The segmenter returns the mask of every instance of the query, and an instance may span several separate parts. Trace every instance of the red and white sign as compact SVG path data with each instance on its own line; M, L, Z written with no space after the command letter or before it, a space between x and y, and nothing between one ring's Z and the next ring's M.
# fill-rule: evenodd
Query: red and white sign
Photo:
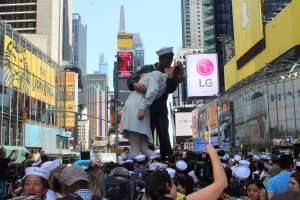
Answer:
M208 97L213 96L219 93L218 69L217 54L193 54L191 55L187 55L186 57L187 79L187 97Z
M117 55L118 73L118 77L128 77L132 75L133 75L133 63L134 57L133 52L118 52Z

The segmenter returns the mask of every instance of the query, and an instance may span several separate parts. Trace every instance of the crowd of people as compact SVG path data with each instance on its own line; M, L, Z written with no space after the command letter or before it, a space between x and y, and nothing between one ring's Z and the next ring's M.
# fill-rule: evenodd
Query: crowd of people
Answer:
M31 158L30 153L25 154L27 158L23 161L21 171L14 170L15 174L10 173L9 163L14 162L17 152L14 151L6 157L4 148L0 149L1 182L1 199L45 199L49 200L60 199L68 199L89 200L93 199L126 200L183 200L248 199L253 200L300 199L300 162L296 162L290 155L273 155L269 156L265 154L253 155L249 153L245 154L232 155L208 145L204 153L196 153L192 151L179 151L174 147L173 153L164 160L158 157L148 158L143 153L133 157L130 152L130 148L126 148L119 163L112 162L104 163L94 160L79 160L72 164L64 165L57 160L50 160L46 154L42 153L38 162Z
M128 79L128 88L133 91L125 103L121 124L121 133L130 140L130 148L125 148L119 163L112 162L104 163L94 160L80 160L68 165L63 165L57 160L51 160L44 152L40 153L39 159L33 160L31 153L25 153L25 159L21 165L11 164L16 161L18 152L13 150L7 157L5 148L0 148L0 199L40 199L53 200L57 199L66 200L96 200L100 199L119 200L192 200L241 199L259 200L300 199L300 162L295 162L290 155L273 155L269 157L265 154L254 155L250 154L244 154L230 155L222 150L210 145L206 146L205 152L197 153L190 151L178 151L175 147L172 151L168 131L168 114L166 102L169 94L175 91L179 83L185 79L182 63L177 62L171 67L174 55L172 47L167 47L156 51L159 61L152 65L145 66ZM154 131L158 135L160 147L160 157L153 150Z

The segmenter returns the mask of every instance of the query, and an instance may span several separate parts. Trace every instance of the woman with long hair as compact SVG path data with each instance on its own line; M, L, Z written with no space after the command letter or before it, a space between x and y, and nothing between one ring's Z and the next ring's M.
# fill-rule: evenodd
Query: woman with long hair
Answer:
M267 198L266 189L263 183L259 180L251 180L247 183L246 188L246 196L252 200L266 200Z

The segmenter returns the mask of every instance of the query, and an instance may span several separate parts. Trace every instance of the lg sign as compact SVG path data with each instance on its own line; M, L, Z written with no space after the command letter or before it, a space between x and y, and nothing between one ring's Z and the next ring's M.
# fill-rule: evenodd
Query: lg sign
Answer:
M219 91L218 79L217 54L194 54L190 55L186 55L186 65L188 78L187 81L188 97L212 96L216 95Z
M204 59L205 60L200 60L197 65L197 70L201 75L206 76L210 75L213 72L214 68L213 64L210 60Z

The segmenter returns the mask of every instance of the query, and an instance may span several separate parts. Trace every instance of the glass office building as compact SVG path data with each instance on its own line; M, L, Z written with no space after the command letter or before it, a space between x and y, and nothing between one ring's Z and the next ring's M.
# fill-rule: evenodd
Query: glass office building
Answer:
M56 125L56 116L59 109L56 105L58 96L57 91L56 75L60 67L46 55L24 38L16 32L7 24L0 23L0 41L1 46L0 51L0 125L0 144L7 146L23 146L37 148L44 148L50 152L48 148L52 145L56 148L62 147L67 149L67 138ZM46 142L51 144L43 144Z

